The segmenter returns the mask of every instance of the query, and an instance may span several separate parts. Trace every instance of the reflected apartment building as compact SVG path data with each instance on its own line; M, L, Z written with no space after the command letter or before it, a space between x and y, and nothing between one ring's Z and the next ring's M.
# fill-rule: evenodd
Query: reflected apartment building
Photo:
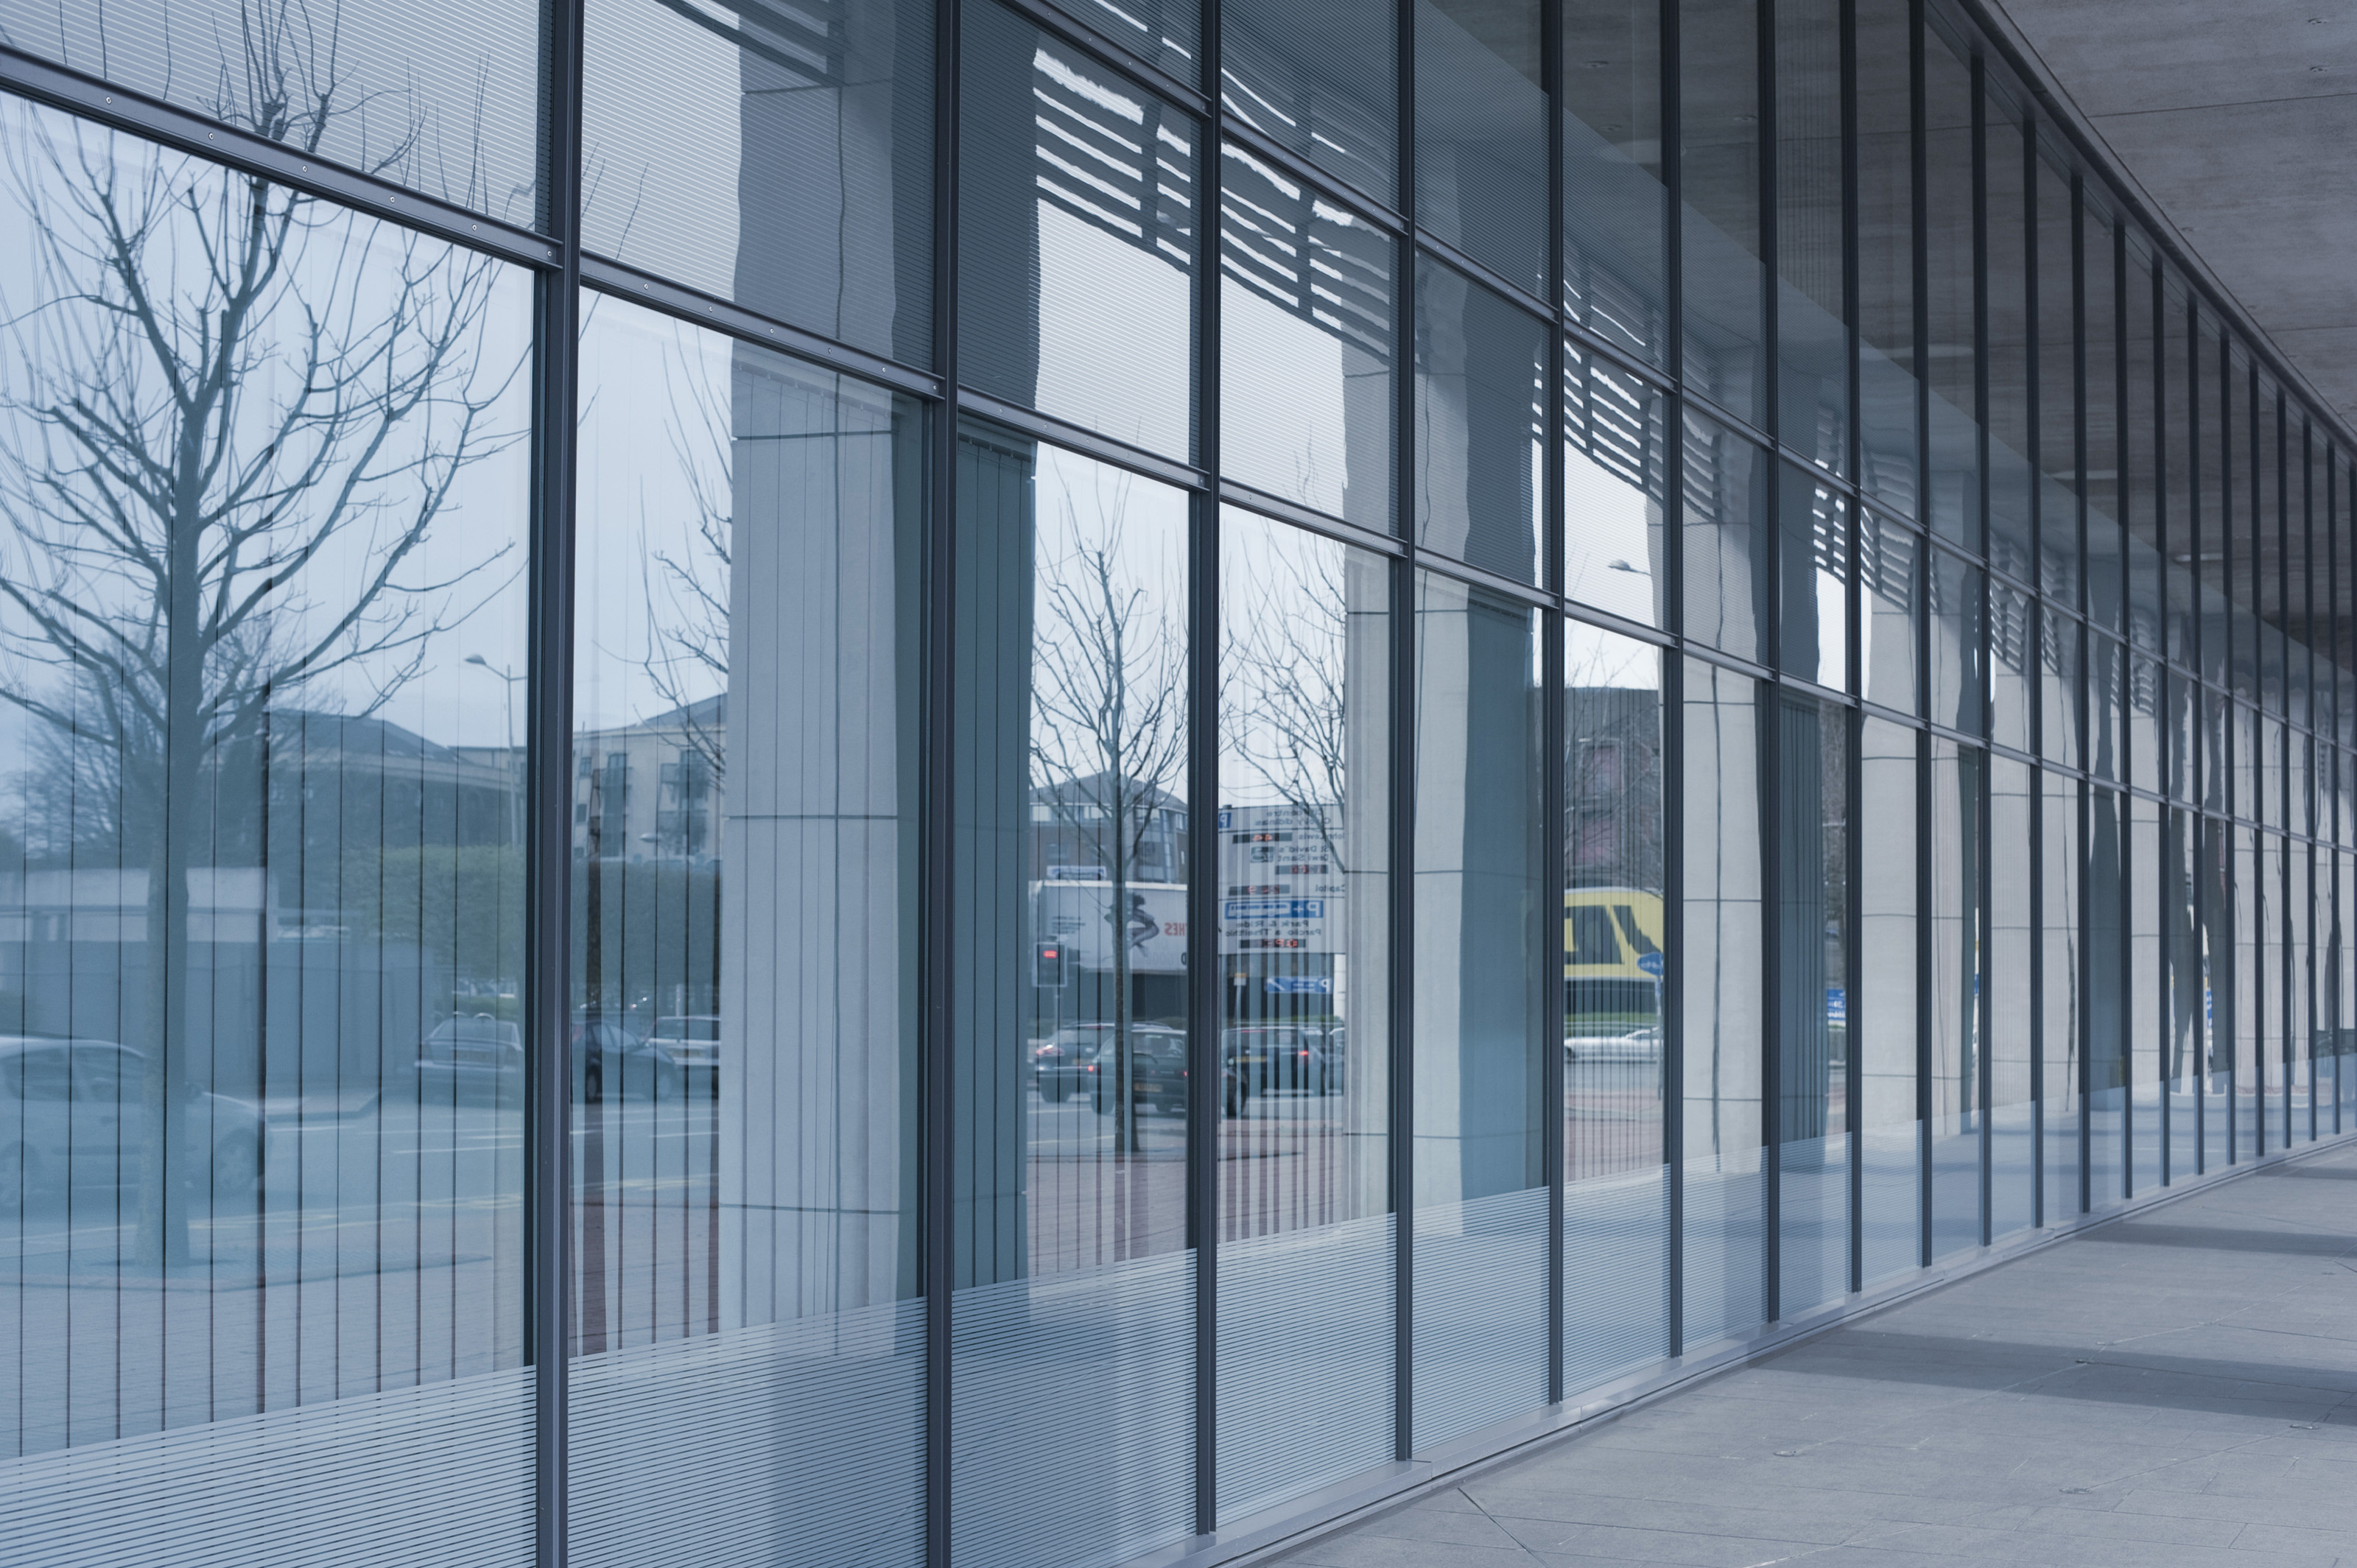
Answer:
M1938 0L938 0L786 5L491 0L464 18L346 0L322 53L316 6L0 6L0 129L19 254L0 272L0 1564L356 1563L1085 1568L1227 1562L1958 1269L2357 1128L2352 435L2201 280L1966 6Z

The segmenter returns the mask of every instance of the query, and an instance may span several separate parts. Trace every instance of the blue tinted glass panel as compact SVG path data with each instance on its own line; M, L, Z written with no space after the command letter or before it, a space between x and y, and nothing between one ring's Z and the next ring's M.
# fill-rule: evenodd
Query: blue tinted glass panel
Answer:
M1329 174L1390 204L1397 205L1398 109L1397 24L1393 0L1363 5L1357 0L1225 0L1221 10L1221 101L1227 113Z
M1386 533L1392 532L1397 304L1394 239L1247 151L1229 143L1223 157L1221 453L1222 475L1284 499Z
M1847 497L1825 485L1816 472L1785 463L1779 467L1781 488L1779 502L1779 618L1780 660L1783 671L1833 690L1844 690L1848 679L1848 578L1851 510Z
M1763 897L1763 844L1760 804L1760 686L1748 677L1691 659L1684 661L1683 703L1684 791L1680 818L1684 837L1683 936L1675 980L1682 989L1684 1170L1684 1341L1691 1347L1758 1325L1766 1315L1765 1132L1761 1077Z
M1185 1153L1189 1113L1213 1113L1192 1094L1188 1028L1189 501L1187 494L981 423L961 427L956 480L962 542L952 780L958 823L959 941L952 959L954 1173L952 1376L961 1412L951 1479L957 1563L1045 1568L1154 1550L1192 1531L1195 1254L1189 1243Z
M1684 313L1682 371L1690 389L1755 426L1767 426L1766 387L1770 366L1765 318L1767 270L1762 263L1760 177L1762 150L1760 133L1759 7L1743 0L1679 0L1679 124L1682 269Z
M1415 306L1416 398L1415 520L1417 542L1478 567L1524 582L1536 582L1544 511L1544 439L1548 330L1540 319L1487 286L1426 255L1418 255Z
M1858 478L1870 499L1905 517L1916 518L1921 489L1915 344L1914 197L1910 5L1903 0L1859 0L1856 7L1857 233L1858 422L1862 460Z
M1652 362L1661 362L1666 329L1665 246L1667 199L1663 179L1661 8L1651 0L1616 0L1566 8L1562 20L1562 88L1566 232L1564 306L1573 319L1607 340Z
M1544 300L1547 292L1548 166L1546 108L1543 89L1541 11L1537 0L1415 0L1415 216L1433 233Z
M1196 0L1047 0L1051 5L1156 67L1190 86L1200 86L1200 12Z
M454 13L391 5L314 6L278 0L134 0L129 4L41 5L12 3L0 12L0 33L7 46L314 156L510 223L543 226L542 150L537 127L543 42L539 6L525 0L494 0Z
M1642 625L1661 625L1667 570L1663 510L1667 484L1665 397L1652 386L1614 367L1611 363L1567 344L1565 389L1565 588L1570 597Z
M1219 822L1219 961L1228 981L1220 1024L1222 1150L1220 1167L1220 1509L1236 1519L1384 1462L1394 1455L1395 1338L1390 1184L1390 687L1393 568L1385 558L1231 508L1223 510L1220 551L1222 639Z
M1666 959L1661 653L1656 648L1575 622L1566 622L1564 671L1566 831L1569 848L1562 927L1565 987L1566 1380L1568 1389L1587 1388L1664 1353L1668 1337L1666 1193L1661 1089L1664 1069L1662 988Z
M1981 487L1976 407L1979 322L1975 294L1975 106L1971 70L1934 25L1923 34L1925 231L1924 310L1929 334L1923 374L1929 385L1928 518L1934 535L1977 551L1981 543Z
M2082 1165L2083 1062L2086 1055L2080 1031L2088 980L2082 925L2087 873L2082 858L2081 783L2062 774L2040 772L2039 874L2041 879L2040 928L2041 1074L2039 1118L2042 1169L2040 1224L2068 1223L2087 1208Z
M1416 639L1415 1027L1415 1445L1425 1447L1536 1407L1546 1399L1547 1208L1542 1165L1541 1057L1550 1032L1542 1013L1548 917L1542 881L1542 727L1538 613L1487 590L1428 573L1418 575Z
M1918 915L1919 735L1913 730L1870 715L1861 725L1859 825L1861 863L1875 871L1861 882L1858 982L1848 1005L1856 1024L1851 1044L1858 1058L1857 1156L1861 1168L1861 1277L1867 1283L1918 1266L1921 1261L1921 1126L1917 1091L1917 1041L1920 1034Z
M2091 1211L2116 1206L2126 1198L2126 1103L2128 979L2125 799L2108 789L2092 787L2087 792L2085 1010L2087 1076L2086 1147L2088 1203Z
M526 1290L523 788L533 283L521 269L12 97L0 102L0 225L24 243L0 337L11 382L0 416L5 679L0 684L0 920L10 932L0 1015L0 1483L11 1520L0 1552L27 1563L251 1557L253 1541L319 1541L322 1519L372 1518L387 1496L436 1499L403 1528L403 1548L425 1560L522 1566L533 1555L533 1378L525 1361Z
M1786 693L1778 703L1777 807L1781 891L1775 939L1778 951L1777 1124L1780 1216L1777 1316L1788 1318L1846 1294L1849 1277L1851 1122L1847 1072L1850 1036L1849 714L1840 707Z
M1766 450L1717 422L1690 411L1684 418L1684 478L1683 628L1689 637L1745 659L1763 660L1770 655L1769 511L1775 475Z
M990 0L966 10L962 94L959 379L974 389L1179 461L1194 456L1193 331L1196 311L1200 135L1197 121Z
M1989 762L1988 835L1990 950L1985 1042L1989 1059L1989 1233L1993 1240L2035 1223L2035 1122L2032 1036L2034 1019L2031 977L2036 934L2031 914L2036 872L2034 831L2037 810L2033 774L2027 766L2004 757L1992 757Z
M1784 445L1836 474L1848 471L1850 426L1848 288L1845 274L1845 199L1841 6L1837 0L1786 0L1774 12L1777 359L1779 433Z
M1984 573L1960 556L1935 546L1930 555L1932 714L1933 721L1974 735L1982 731L1984 721L1982 678Z
M1867 700L1910 715L1921 712L1922 690L1921 641L1925 602L1926 547L1921 537L1903 526L1868 511L1861 535L1859 606L1860 664Z
M862 1551L900 1563L920 1555L924 1312L916 1297L915 720L923 422L914 402L612 299L597 301L585 343L574 765L575 1338L570 1370L570 1546L586 1560L623 1561L683 1549L706 1564L834 1563Z
M592 252L873 352L921 365L931 357L933 8L916 0L790 9L753 4L737 12L648 0L587 0L584 52L584 242Z
M1986 1107L1979 1075L1984 1045L1980 874L1985 844L1981 801L1986 754L1935 736L1931 757L1929 975L1931 993L1929 1056L1931 1122L1929 1132L1932 1185L1931 1252L1934 1260L1977 1245L1981 1239L1981 1126Z

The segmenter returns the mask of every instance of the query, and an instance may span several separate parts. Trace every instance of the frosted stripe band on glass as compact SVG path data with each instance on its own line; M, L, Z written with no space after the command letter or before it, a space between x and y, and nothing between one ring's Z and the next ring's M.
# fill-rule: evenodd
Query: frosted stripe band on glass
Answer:
M913 1299L574 1359L571 1363L570 1551L577 1563L652 1568L673 1563L701 1568L841 1568L913 1564L922 1560L923 1302Z
M1096 1568L1187 1536L1193 1527L1194 1254L1187 1251L957 1291L952 1298L952 1558L959 1568Z
M1826 1136L1786 1143L1780 1149L1779 1181L1782 1212L1780 1240L1779 1316L1787 1319L1845 1295L1849 1275L1849 1140L1844 1133Z
M1664 1356L1668 1341L1668 1167L1658 1165L1644 1170L1570 1184L1565 1193L1565 1390L1569 1397Z
M1894 1128L1867 1131L1860 1137L1863 1251L1861 1273L1867 1283L1919 1266L1921 1259L1920 1163L1920 1122L1910 1122Z
M1688 1351L1708 1341L1758 1326L1765 1316L1763 1238L1764 1176L1758 1148L1735 1151L1725 1161L1738 1168L1726 1169L1716 1160L1689 1161L1684 1171L1684 1343Z
M51 1452L0 1467L0 1568L521 1568L533 1561L533 1372L517 1368L489 1375L329 1402Z
M1462 1202L1426 1207L1415 1214L1414 1295L1414 1446L1422 1450L1538 1408L1545 1402L1547 1388L1547 1191L1531 1188Z
M1230 1243L1220 1251L1218 1361L1218 1513L1224 1523L1383 1463L1393 1457L1395 1380L1394 1299L1395 1216L1386 1214L1320 1228Z

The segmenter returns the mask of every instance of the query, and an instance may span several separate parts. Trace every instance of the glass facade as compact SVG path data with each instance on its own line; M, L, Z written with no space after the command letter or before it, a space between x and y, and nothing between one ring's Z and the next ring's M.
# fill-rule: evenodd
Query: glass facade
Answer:
M490 7L436 38L417 12L352 5L332 43L285 0L0 9L0 121L13 250L0 288L0 1565L330 1562L1096 1568L1197 1542L1211 1559L1663 1376L2151 1195L2357 1128L2357 676L2348 668L2353 451L1940 0L1112 4L1049 0L731 8L617 0Z

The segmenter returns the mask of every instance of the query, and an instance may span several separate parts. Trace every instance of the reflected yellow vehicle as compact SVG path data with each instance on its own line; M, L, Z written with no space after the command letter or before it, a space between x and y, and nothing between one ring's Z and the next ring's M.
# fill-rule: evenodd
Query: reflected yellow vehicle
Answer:
M1656 1011L1663 961L1663 907L1660 893L1635 888L1609 886L1568 889L1565 895L1564 943L1566 1012L1575 1015L1611 1015L1649 1021Z

